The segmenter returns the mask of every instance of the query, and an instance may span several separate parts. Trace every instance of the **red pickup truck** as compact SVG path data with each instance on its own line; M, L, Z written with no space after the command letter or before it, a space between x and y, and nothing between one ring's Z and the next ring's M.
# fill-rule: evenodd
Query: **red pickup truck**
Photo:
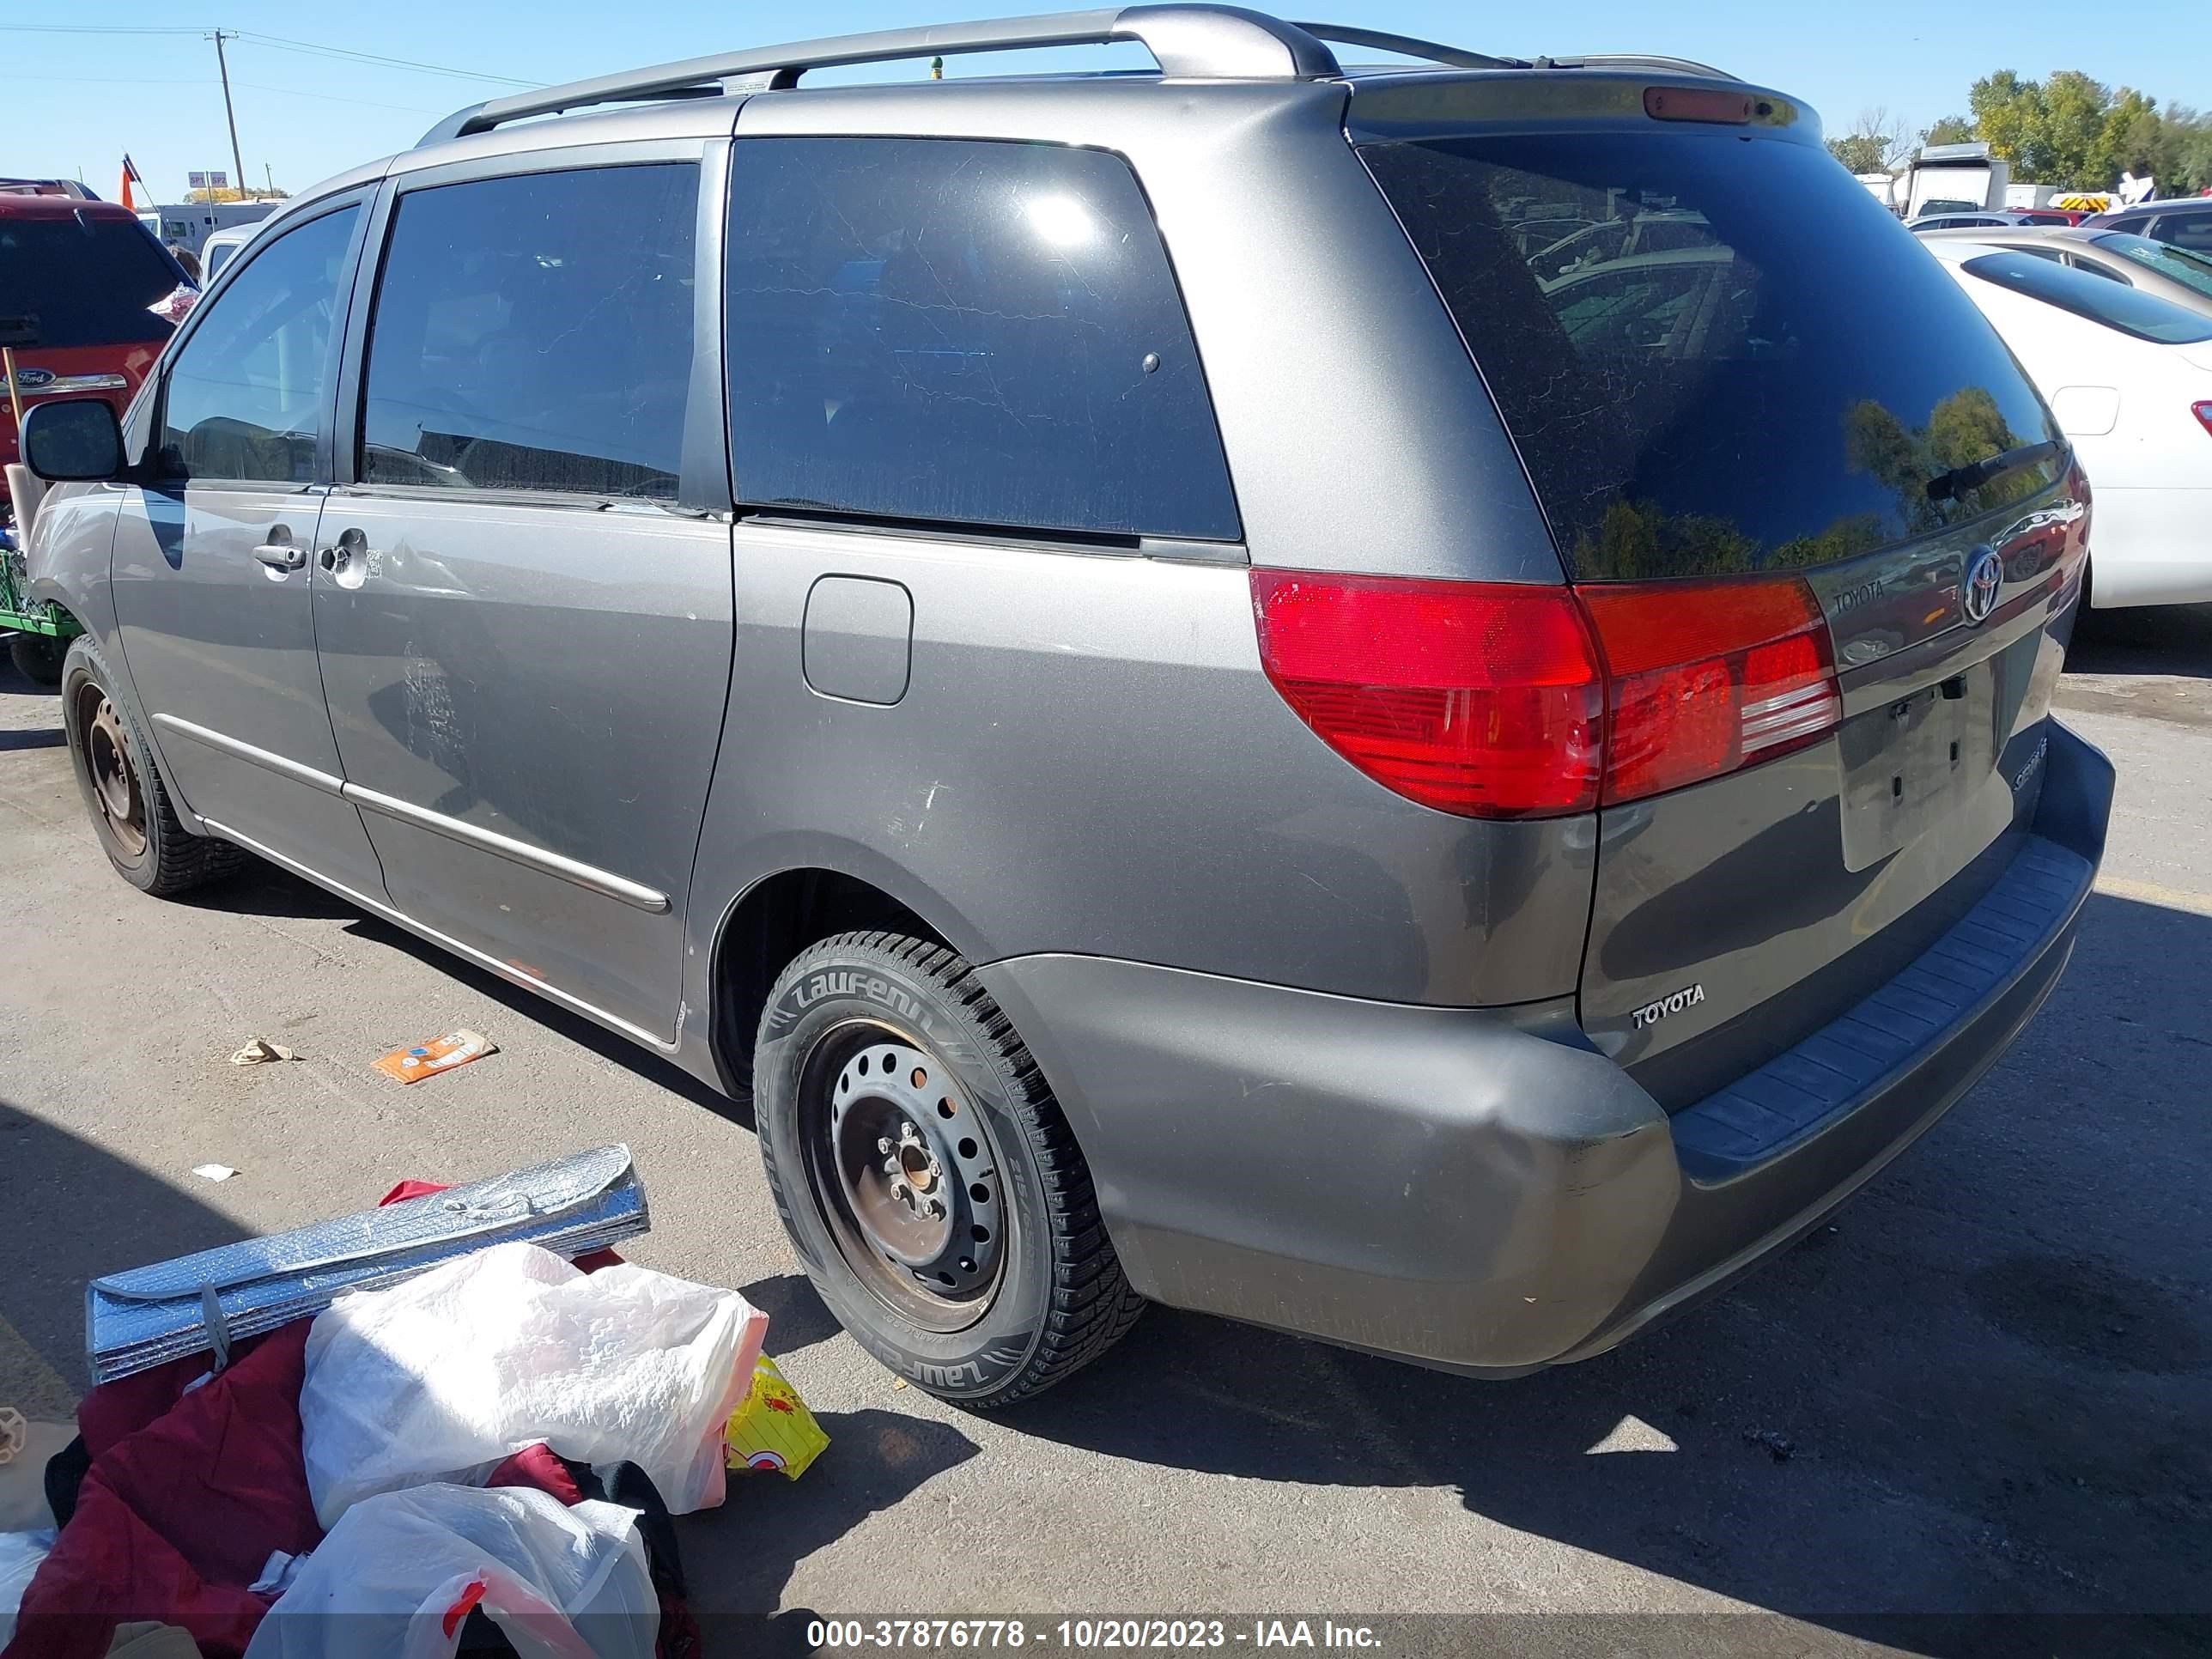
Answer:
M17 459L19 446L14 404L51 397L97 395L112 401L119 415L153 364L191 301L191 283L181 266L126 207L38 186L0 186L0 343L12 347L15 374L13 397L0 385L0 465Z

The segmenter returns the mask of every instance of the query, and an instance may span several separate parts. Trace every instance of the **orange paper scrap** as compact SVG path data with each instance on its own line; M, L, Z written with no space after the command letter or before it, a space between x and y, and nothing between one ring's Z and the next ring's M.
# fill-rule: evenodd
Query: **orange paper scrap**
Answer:
M374 1062L376 1069L401 1083L410 1085L497 1051L495 1044L480 1032L461 1029L419 1045L395 1051Z

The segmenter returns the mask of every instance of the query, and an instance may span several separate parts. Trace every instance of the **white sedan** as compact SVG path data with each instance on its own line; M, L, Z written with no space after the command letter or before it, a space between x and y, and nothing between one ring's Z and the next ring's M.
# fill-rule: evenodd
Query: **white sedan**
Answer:
M1987 317L2039 386L2080 459L2093 489L2090 599L2098 608L2212 601L2212 318L2035 252L1948 238L1924 242Z

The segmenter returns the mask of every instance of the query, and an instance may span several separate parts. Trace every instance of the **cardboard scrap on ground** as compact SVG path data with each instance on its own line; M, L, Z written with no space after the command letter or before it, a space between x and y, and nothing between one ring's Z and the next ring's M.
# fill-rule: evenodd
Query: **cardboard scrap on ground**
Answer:
M482 1033L461 1029L419 1045L397 1050L374 1062L375 1069L401 1083L410 1085L498 1051L495 1043Z
M797 1480L830 1442L794 1388L782 1376L772 1359L763 1355L757 1360L749 1393L730 1419L726 1437L727 1468L782 1472L789 1479Z

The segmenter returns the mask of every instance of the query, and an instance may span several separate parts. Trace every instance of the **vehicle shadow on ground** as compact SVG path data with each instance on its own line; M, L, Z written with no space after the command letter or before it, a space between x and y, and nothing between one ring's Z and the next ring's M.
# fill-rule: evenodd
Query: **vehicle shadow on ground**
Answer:
M1469 1514L1846 1633L1949 1656L2002 1648L1987 1625L1928 1615L2150 1614L2196 1618L2124 1643L2073 1629L2091 1651L2201 1651L2212 1635L2212 1247L2207 1244L2212 1146L2203 1132L2203 1006L2212 997L2212 918L2098 896L2057 1001L1948 1120L1824 1228L1718 1300L1599 1359L1506 1383L1464 1380L1211 1319L1153 1309L1123 1346L1081 1378L1003 1419L1017 1431L1142 1462L1267 1481L1455 1487ZM1488 1528L1460 1540L1479 1575Z
M246 1230L169 1180L0 1098L0 1316L3 1316L74 1395L89 1385L85 1352L85 1285L92 1278L237 1241ZM8 1378L0 1376L0 1404L8 1404Z
M635 1043L532 992L469 963L282 868L256 859L234 877L180 896L172 902L220 912L280 918L347 920L347 933L404 952L526 1018L750 1131L754 1124L749 1102L732 1099Z
M2144 674L2212 678L2212 605L2185 606L2133 607L2118 610L2084 611L2077 617L2065 665L2069 673L2137 675Z
M713 1634L713 1614L774 1614L794 1566L879 1512L893 1509L932 1479L976 1455L976 1444L953 1425L891 1411L866 1408L846 1413L823 1412L817 1417L833 1447L795 1483L773 1474L732 1476L729 1499L721 1508L684 1517L681 1539L694 1606ZM812 1612L798 1608L779 1616L775 1625L797 1626L757 1650L749 1632L745 1651L796 1652L805 1646L795 1639ZM917 1522L906 1517L887 1550L915 1547ZM709 1651L735 1650L709 1642Z

